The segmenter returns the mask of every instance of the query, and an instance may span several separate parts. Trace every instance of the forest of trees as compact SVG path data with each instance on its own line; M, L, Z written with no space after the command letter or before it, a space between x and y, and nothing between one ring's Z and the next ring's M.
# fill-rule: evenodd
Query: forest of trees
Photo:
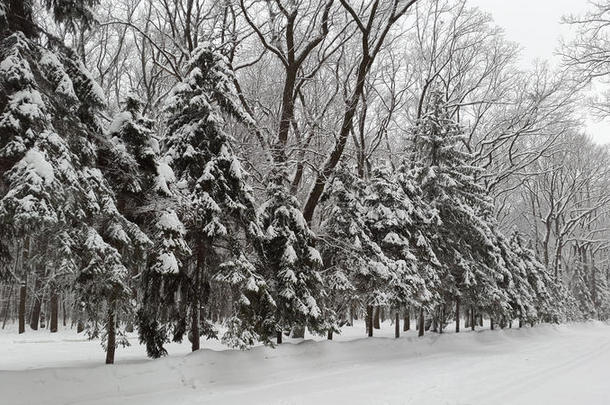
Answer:
M0 324L16 323L19 331L70 328L101 338L111 364L117 347L128 344L125 333L137 332L150 357L164 356L166 342L188 340L196 351L202 338L218 338L231 347L246 349L259 342L270 345L281 344L283 336L303 337L306 330L329 338L356 319L366 319L367 336L373 336L381 319L393 319L397 339L415 318L419 334L478 327L486 317L497 328L610 318L610 148L591 141L582 120L589 112L603 118L610 114L610 95L593 91L610 73L610 0L591 5L588 14L563 18L576 34L558 46L559 67L540 60L526 69L519 62L519 49L487 15L463 0L0 0Z

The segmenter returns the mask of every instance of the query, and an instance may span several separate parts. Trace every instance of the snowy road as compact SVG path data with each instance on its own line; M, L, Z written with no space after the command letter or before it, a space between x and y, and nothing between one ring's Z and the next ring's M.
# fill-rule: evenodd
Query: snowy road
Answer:
M131 361L110 367L85 365L80 366L0 371L0 399L11 398L6 404L111 404L126 402L130 404L416 404L582 404L595 405L610 404L610 326L598 322L557 327L543 326L518 330L467 332L458 334L428 335L422 339L413 336L413 331L397 341L391 338L353 339L362 332L359 328L351 328L338 341L306 342L297 345L287 344L275 349L259 347L247 352L206 350L186 356L179 354L155 361ZM391 335L389 324L380 335ZM0 370L2 366L3 348L0 348Z

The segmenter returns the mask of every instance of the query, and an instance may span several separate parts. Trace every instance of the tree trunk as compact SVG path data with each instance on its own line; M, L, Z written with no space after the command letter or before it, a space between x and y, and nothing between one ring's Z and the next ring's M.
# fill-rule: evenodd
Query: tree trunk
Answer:
M276 340L277 344L282 344L282 331L277 331L276 336Z
M26 293L27 287L25 281L21 283L20 289L19 310L19 328L18 330L20 334L25 332L25 322L26 300Z
M30 319L30 328L33 330L38 330L39 320L40 322L41 306L41 288L42 282L41 277L37 274L36 279L34 286L34 292L33 297L34 301L33 303L33 307Z
M373 325L375 329L380 329L380 307L376 306L374 312L374 325Z
M445 319L445 306L443 305L440 312L440 316L438 328L439 328L439 334L442 334L443 332L444 323Z
M403 324L403 331L407 331L410 330L410 312L409 308L406 308L405 310Z
M460 331L460 302L459 297L456 297L456 302L455 321L455 329L456 333L459 333Z
M424 335L424 310L422 306L420 309L420 310L418 326L418 336L420 337Z
M14 287L14 284L11 284L7 300L5 307L3 321L2 325L2 329L4 329L9 315L10 309L10 305Z
M470 326L472 331L476 330L475 329L476 323L476 317L474 308L471 308L470 313L471 318L470 319Z
M58 296L54 286L52 288L50 300L50 310L51 314L50 325L50 332L53 333L57 332L58 328L58 319L59 305Z
M494 322L492 317L490 317L490 330L494 330Z
M333 330L331 329L329 329L327 333L327 340L333 340Z
M200 314L199 301L197 297L193 305L191 317L191 337L192 335L191 343L191 347L193 352L200 349L200 335L199 330Z
M399 338L400 336L400 313L399 309L397 309L395 315L395 338Z
M366 323L368 335L370 337L374 336L373 335L373 313L374 311L373 306L368 305L370 306L367 306Z
M67 325L67 317L66 304L66 300L63 296L62 299L62 307L63 323L64 329Z
M116 336L115 315L113 306L109 305L106 324L107 338L106 364L114 364L114 359L116 344Z

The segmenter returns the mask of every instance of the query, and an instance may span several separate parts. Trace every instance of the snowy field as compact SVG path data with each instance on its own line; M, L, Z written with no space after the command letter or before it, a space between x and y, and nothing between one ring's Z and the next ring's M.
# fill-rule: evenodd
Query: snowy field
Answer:
M392 339L393 327L385 323L374 339L362 338L364 325L348 328L333 341L291 341L275 349L260 347L245 352L226 350L217 342L205 342L203 350L190 355L188 343L168 345L169 356L159 360L146 360L144 349L133 338L131 347L117 351L117 364L110 366L103 365L104 356L98 342L86 340L70 331L52 335L46 331L30 332L20 336L5 330L0 335L0 403L8 405L29 404L185 404L490 404L580 404L595 405L610 404L610 327L602 322L561 326L544 325L531 328L439 334L428 334L420 340L412 330L398 340Z

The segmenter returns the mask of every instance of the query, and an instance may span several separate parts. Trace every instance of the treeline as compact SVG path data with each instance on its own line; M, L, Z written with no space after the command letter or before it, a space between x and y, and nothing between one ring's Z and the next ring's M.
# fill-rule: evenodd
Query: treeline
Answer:
M455 49L435 56L440 70L425 82L418 104L398 101L400 91L392 81L389 93L375 100L373 81L388 65L375 65L377 55L391 56L383 41L417 2L395 1L388 8L376 2L353 9L349 2L295 3L291 12L279 1L269 9L275 25L266 33L249 14L259 3L209 7L246 28L260 43L263 56L271 56L283 72L282 92L252 90L257 81L238 77L237 39L225 47L230 23L215 41L189 26L200 15L191 14L181 28L169 17L167 29L178 43L157 42L134 21L113 21L125 29L117 44L128 45L127 28L138 32L125 60L121 49L113 60L134 63L140 51L142 70L125 65L138 79L127 85L113 65L115 94L109 98L87 66L89 54L83 39L95 22L94 1L42 2L54 19L34 20L32 4L16 0L1 0L0 5L0 265L2 275L0 316L4 321L17 317L19 332L43 326L41 314L49 317L51 332L69 324L103 340L111 364L116 347L128 343L123 332L136 329L151 358L165 355L164 344L188 338L196 351L202 337L222 339L228 346L246 348L256 343L280 344L284 335L303 336L306 329L331 338L356 317L364 317L371 337L381 313L394 318L396 338L416 315L420 337L429 328L440 333L453 321L458 332L462 317L472 329L487 316L493 326L608 317L608 266L595 260L608 243L599 225L605 221L607 152L571 130L575 122L555 119L573 106L566 87L552 88L544 98L514 99L510 110L501 99L473 117L467 98L456 99L444 60L462 60ZM434 13L447 13L455 19L454 35L465 17L483 17L462 7L439 8ZM320 34L295 51L295 24L303 24ZM565 147L569 141L585 143L594 159L580 160ZM464 43L480 45L471 26L462 26ZM361 51L346 71L345 51L355 44ZM292 48L264 38L280 31ZM337 88L323 105L317 104L330 84ZM477 85L496 83L485 70ZM502 88L488 90L482 97L503 95ZM151 10L134 9L151 22ZM148 51L155 60L154 69L146 67ZM573 246L577 260L561 253ZM265 99L281 93L279 104ZM166 8L171 17L185 10ZM585 240L576 231L597 235ZM415 112L409 121L395 118ZM218 322L227 330L218 337ZM443 18L429 11L425 18Z

